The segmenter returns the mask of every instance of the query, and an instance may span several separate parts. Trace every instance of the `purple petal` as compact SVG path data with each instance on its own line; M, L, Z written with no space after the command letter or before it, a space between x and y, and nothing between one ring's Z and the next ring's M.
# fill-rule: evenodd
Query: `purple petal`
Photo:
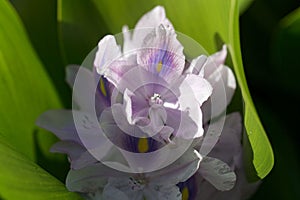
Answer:
M113 88L111 84L103 77L99 76L101 75L96 76L89 70L83 67L73 65L67 67L66 71L67 81L73 90L73 97L74 103L78 105L81 110L85 111L89 111L93 112L94 108L90 105L93 105L93 101L95 101L95 108L97 113L101 113L105 107L110 106L110 98ZM74 85L75 83L75 87L73 87Z
M64 153L68 155L70 163L71 163L71 169L79 169L93 164L99 162L99 161L94 158L84 147L76 143L69 141L61 141L56 143L52 146L50 151L53 152Z
M117 124L115 118L113 114L111 109L106 109L102 114L100 120L101 126L107 137L112 143L121 148L127 151L137 153L142 153L151 152L155 151L160 148L161 144L151 138L148 138L144 132L143 132L136 126L129 125L125 117L120 116L121 111L117 113L120 118ZM142 134L145 137L141 137Z
M203 134L203 129L200 125L202 124L196 124L194 120L190 117L189 112L166 108L168 116L167 118L166 125L173 128L174 130L173 135L176 137L190 140L194 138L199 137Z
M184 68L185 62L185 57L183 53L183 47L176 38L176 33L171 29L167 28L162 25L156 28L150 33L145 37L142 47L142 49L138 51L137 58L137 63L143 67L147 70L164 78L168 82L170 83L178 78L182 73Z
M85 68L76 66L70 66L66 68L67 78L67 82L72 86L73 92L73 101L79 106L81 110L86 111L92 111L95 109L90 105L94 105L91 103L94 101L95 91L95 84L93 80L94 78L92 72Z
M198 188L198 185L202 184L201 181L202 178L200 177L199 173L196 173L186 181L185 182L181 182L178 184L177 185L180 189L181 194L182 192L182 199L189 200L199 200L197 197L198 194L201 193Z
M72 141L78 143L78 144L82 144L80 139L77 133L77 130L75 126L73 118L72 111L68 110L51 110L44 113L40 116L39 117L36 122L36 125L54 133L60 140Z
M209 156L214 157L220 159L229 164L231 165L229 166L237 165L239 162L237 158L241 155L242 151L241 137L242 135L242 121L241 117L239 113L233 113L227 116L226 115L226 120L221 134L218 141L211 152L210 152ZM208 145L204 143L203 143L203 145Z

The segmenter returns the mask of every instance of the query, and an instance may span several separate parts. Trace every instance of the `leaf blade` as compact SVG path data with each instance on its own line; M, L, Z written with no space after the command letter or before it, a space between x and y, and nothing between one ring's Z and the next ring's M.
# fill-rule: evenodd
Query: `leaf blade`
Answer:
M4 138L0 136L0 163L5 163L5 165L1 164L0 167L0 194L2 198L7 199L62 199L81 199L79 195L69 192L62 183L52 176L45 171L36 164L31 161L23 155L19 153L8 144L4 142Z
M36 132L35 120L41 113L50 108L59 108L61 105L53 86L49 78L45 72L41 63L35 54L30 44L25 31L15 11L7 1L0 1L0 39L1 43L0 50L0 94L1 98L0 105L0 133L6 136L7 141L32 160L36 160L34 137L34 132ZM41 142L42 146L47 148L56 140L54 136L43 132L39 138L39 142Z

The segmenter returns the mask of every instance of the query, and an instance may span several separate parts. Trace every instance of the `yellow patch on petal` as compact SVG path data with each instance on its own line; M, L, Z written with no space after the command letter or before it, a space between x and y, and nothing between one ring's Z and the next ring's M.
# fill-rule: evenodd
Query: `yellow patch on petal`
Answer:
M146 138L139 138L138 143L138 152L140 153L144 153L148 152L149 148L148 139Z
M182 190L182 200L188 200L189 198L189 191L187 187L185 186Z
M100 89L102 93L106 98L107 94L105 87L104 82L102 78L100 78L100 83L99 81L100 87Z
M159 72L162 70L162 65L163 67L162 62L161 60L157 65L156 69L158 73Z

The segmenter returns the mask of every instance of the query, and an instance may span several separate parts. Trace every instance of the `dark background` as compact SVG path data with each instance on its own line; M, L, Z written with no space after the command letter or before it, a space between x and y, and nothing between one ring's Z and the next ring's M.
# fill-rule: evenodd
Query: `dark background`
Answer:
M274 168L264 181L262 185L253 199L300 199L300 178L299 152L300 143L299 138L300 84L299 80L300 66L300 35L293 32L283 27L281 19L300 6L300 1L296 0L256 0L240 18L241 42L244 66L248 84L252 97L274 150L275 162Z

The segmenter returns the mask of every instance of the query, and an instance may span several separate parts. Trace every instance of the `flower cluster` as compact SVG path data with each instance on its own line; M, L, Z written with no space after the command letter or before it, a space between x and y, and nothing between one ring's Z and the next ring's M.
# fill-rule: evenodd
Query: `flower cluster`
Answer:
M124 25L123 32L123 47L119 46L114 36L108 35L99 42L92 71L83 67L70 66L67 70L67 81L73 89L74 110L48 111L38 118L37 125L51 131L61 140L52 147L53 152L67 153L72 167L67 177L66 184L69 190L81 193L86 199L130 200L128 199L167 200L225 198L227 193L217 192L230 190L231 199L243 197L246 191L251 191L253 186L248 186L244 176L241 162L241 119L238 112L225 116L225 110L233 95L236 85L234 76L230 68L224 65L227 53L225 44L221 51L209 56L201 55L190 62L184 55L183 48L170 21L166 18L164 8L158 6L142 17L132 32ZM238 178L236 185L236 171Z

